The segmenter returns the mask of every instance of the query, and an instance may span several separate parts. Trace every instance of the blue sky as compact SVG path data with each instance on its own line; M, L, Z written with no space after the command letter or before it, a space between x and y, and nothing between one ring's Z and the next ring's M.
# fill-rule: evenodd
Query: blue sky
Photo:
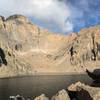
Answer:
M21 14L26 16L35 24L39 25L40 27L49 29L49 30L54 32L59 33L67 34L73 32L77 32L81 29L85 27L88 27L96 25L100 25L100 8L99 3L100 5L100 0L0 0L0 15L7 17L14 14Z

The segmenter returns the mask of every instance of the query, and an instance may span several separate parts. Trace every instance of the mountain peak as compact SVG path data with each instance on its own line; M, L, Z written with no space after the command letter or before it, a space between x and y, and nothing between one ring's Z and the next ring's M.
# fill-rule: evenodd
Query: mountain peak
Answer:
M6 18L6 21L13 20L18 20L22 22L27 22L25 23L29 22L28 18L22 15L14 14L16 15L8 16L10 17Z

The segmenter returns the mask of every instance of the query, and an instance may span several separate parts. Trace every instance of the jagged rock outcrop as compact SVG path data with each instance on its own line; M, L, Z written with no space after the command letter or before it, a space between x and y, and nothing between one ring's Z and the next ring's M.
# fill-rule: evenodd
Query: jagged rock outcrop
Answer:
M100 95L100 88L92 87L91 87L80 82L77 82L77 83L70 85L68 88L69 91L74 91L75 92L76 90L77 95L77 99L82 100L99 100L100 98L99 99Z
M70 100L70 98L66 90L62 89L64 90L59 91L55 96L53 96L51 100Z
M93 61L99 60L99 58L100 54L99 56L100 50L100 33L99 35L100 29L99 31L100 27L94 27L92 28L91 28L80 31L79 35L76 41L76 43L75 41L73 46L75 50L75 51L79 53L79 56L82 56L82 59L85 60L95 60ZM86 52L86 54L83 53ZM78 52L79 51L81 52ZM85 55L82 55L83 54Z
M90 28L86 29L83 30L78 33L74 33L69 35L65 35L57 34L50 32L47 30L42 29L35 25L30 22L25 16L19 15L14 15L12 16L11 16L6 19L4 17L0 16L0 51L2 50L5 56L3 57L0 56L0 66L1 64L0 71L0 77L7 77L18 76L27 75L42 74L46 73L50 74L57 73L76 72L84 72L85 67L90 69L99 68L100 62L100 26ZM2 52L0 52L0 55L2 55Z
M35 98L34 100L49 100L49 98L44 95L46 94L41 94L41 95Z
M79 32L76 40L74 41L70 50L72 54L72 56L71 54L72 58L71 61L73 65L85 66L88 67L86 66L91 66L93 69L93 65L95 68L95 66L99 68L100 62L100 26L95 26L97 27L93 27L86 29L84 29Z

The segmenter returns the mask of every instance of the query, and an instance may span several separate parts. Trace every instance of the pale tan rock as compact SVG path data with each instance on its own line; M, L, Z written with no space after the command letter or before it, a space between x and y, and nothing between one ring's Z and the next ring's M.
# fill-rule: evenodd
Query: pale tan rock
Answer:
M2 16L0 16L0 29L3 29L4 28L4 24L5 18Z
M73 91L79 91L76 89L80 89L76 87L80 86L81 88L82 83L80 82L76 82L78 83L72 84L68 87L68 90Z
M45 94L41 94L41 95L35 98L34 100L48 100L50 99L46 97Z
M100 100L100 90L98 93L94 95L93 100Z
M70 98L66 90L62 89L64 90L59 91L55 96L53 96L51 100L70 100Z

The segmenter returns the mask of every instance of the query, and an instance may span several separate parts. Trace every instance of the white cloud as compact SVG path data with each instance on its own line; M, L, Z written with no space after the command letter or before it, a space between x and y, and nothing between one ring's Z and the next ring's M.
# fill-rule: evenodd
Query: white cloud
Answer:
M0 0L0 14L6 16L8 16L14 14L22 14L27 16L31 16L32 18L32 16L40 20L43 20L48 23L50 22L50 24L52 20L54 24L55 23L61 28L62 32L69 32L73 31L73 25L69 20L66 22L65 22L67 18L68 18L72 15L70 15L70 10L68 6L63 2L65 1L51 0Z

